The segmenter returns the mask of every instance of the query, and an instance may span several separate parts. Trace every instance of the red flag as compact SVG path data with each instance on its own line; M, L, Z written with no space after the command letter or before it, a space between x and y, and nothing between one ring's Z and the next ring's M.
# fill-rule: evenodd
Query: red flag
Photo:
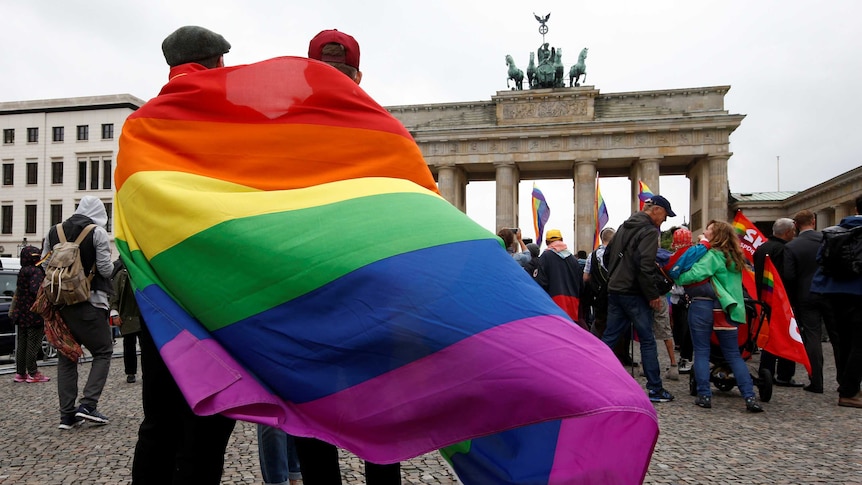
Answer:
M811 374L811 368L794 315L783 284L777 271L769 256L767 254L764 267L761 296L764 302L770 306L771 311L768 325L769 329L765 336L766 343L761 348L775 355L804 365L809 374Z
M754 271L748 268L744 268L742 272L742 281L744 289L748 292L748 294L751 298L755 298L757 294Z
M742 212L738 210L734 218L733 226L736 231L740 241L740 246L744 254L749 262L753 263L753 255L756 249L768 239L763 234L748 218L744 216ZM756 296L756 293L751 294Z

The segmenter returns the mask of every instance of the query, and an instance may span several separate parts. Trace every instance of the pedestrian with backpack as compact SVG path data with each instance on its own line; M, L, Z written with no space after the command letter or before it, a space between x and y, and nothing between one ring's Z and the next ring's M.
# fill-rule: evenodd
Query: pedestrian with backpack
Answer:
M825 254L829 248L832 233L849 231L862 226L862 194L855 199L856 215L846 217L841 220L837 227L831 227L823 230L824 239L817 256L818 267L813 277L810 292L825 295L832 309L838 333L838 369L839 392L838 406L862 408L862 392L859 387L862 380L862 301L862 274L846 274L842 271L833 271ZM845 259L843 266L847 268L859 267L862 263L862 258L853 248L852 240L847 240L847 250L839 251Z
M43 257L47 258L43 264L46 274L42 289L52 299L75 341L88 349L94 359L79 403L76 407L78 392L78 362L58 353L57 379L61 419L59 428L66 430L79 426L86 420L103 426L110 420L96 409L109 372L113 347L108 318L109 312L109 298L113 291L110 279L113 269L110 244L106 228L108 217L104 203L96 197L88 196L82 198L73 216L50 229L43 248ZM72 281L76 282L72 287L64 284Z

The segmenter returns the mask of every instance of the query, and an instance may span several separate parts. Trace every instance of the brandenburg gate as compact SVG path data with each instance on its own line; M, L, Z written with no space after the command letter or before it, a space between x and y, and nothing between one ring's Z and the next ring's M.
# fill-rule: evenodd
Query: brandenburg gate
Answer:
M724 106L724 98L730 87L724 86L603 94L592 85L538 89L499 91L487 101L395 106L386 107L411 132L437 181L441 194L461 211L466 211L466 185L471 181L496 181L496 227L519 227L517 188L521 180L572 179L574 188L574 232L576 239L570 247L577 249L590 249L593 241L595 184L597 172L603 177L628 177L631 182L632 211L637 210L637 181L642 180L655 193L661 193L660 175L684 175L690 179L690 227L696 235L710 219L728 219L728 184L729 136L740 124L745 115L727 113Z

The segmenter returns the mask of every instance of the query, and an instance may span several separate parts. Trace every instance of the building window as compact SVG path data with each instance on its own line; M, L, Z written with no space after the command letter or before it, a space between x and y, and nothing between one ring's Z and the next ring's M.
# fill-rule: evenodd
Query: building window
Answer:
M63 125L58 127L53 127L52 130L52 138L53 142L63 142L64 140L64 129Z
M78 164L78 190L86 190L87 186L87 163L86 159L79 159Z
M103 124L101 125L102 129L102 139L104 140L113 139L114 137L114 126L111 122L110 124Z
M63 207L61 203L52 203L50 210L50 217L51 219L50 224L53 226L63 221L62 214L63 216Z
M90 163L90 188L94 190L99 189L99 159L93 159Z
M51 167L52 169L52 184L63 184L63 174L64 162L61 160L57 161L52 161Z
M87 141L88 139L88 130L89 126L87 125L78 125L77 128L77 140L80 141Z
M37 206L34 204L26 204L25 207L25 233L30 234L34 234L36 231L36 222Z
M111 189L112 181L112 159L103 159L103 172L102 176L103 180L102 185L103 183L102 189Z
M26 162L26 183L29 185L34 185L38 183L38 162Z
M0 233L5 234L12 234L12 225L13 205L2 205L2 208L0 208Z
M14 163L3 163L3 186L10 186L14 184Z
M15 133L15 129L4 129L3 132L3 144L14 144Z
M108 219L105 228L108 233L112 233L112 223L113 219L112 208L112 202L104 202L104 204Z
M30 143L38 143L38 127L34 127L30 128L27 128L27 142Z

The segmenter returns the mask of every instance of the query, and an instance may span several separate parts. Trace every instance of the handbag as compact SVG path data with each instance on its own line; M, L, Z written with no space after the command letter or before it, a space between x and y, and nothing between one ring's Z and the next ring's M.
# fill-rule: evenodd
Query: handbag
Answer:
M51 301L49 295L45 292L44 287L40 287L37 294L36 300L29 310L42 316L45 324L44 329L47 340L55 349L73 362L77 362L84 353L79 343L74 339L68 326L63 319L58 309Z

